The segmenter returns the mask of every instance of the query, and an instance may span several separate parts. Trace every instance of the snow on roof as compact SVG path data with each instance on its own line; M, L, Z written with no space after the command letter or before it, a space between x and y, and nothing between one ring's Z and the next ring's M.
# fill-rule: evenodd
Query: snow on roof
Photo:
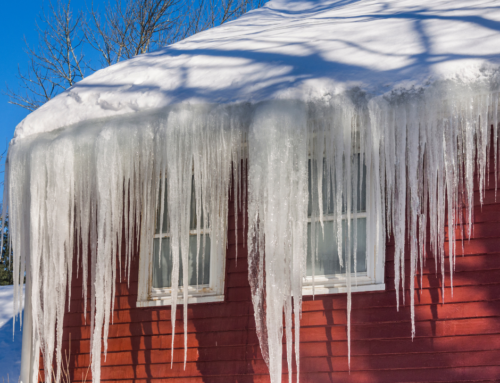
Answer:
M58 96L31 114L16 127L15 138L21 138L37 133L46 132L88 120L162 108L175 103L217 103L254 102L281 98L306 100L327 97L353 87L359 87L370 94L379 95L398 88L409 89L452 78L461 82L481 80L496 72L500 61L500 8L496 0L423 0L273 0L260 9L248 13L236 20L149 54L145 54L98 71Z

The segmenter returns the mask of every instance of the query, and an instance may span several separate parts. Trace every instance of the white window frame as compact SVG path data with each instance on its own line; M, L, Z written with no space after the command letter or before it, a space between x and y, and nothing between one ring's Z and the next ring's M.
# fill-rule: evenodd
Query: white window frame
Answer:
M210 278L210 285L199 285L198 290L193 286L189 287L188 303L222 302L225 298L224 291L225 286L226 264L227 217L221 217L224 221L224 231L225 235L223 243L218 244L211 240ZM144 248L141 244L139 267L139 286L146 286L146 290L139 287L137 307L170 306L172 302L171 297L171 288L154 288L152 279L153 275L153 247L151 243ZM385 254L377 254L377 246L367 248L366 260L367 272L351 273L351 292L358 292L381 291L385 290ZM302 296L335 294L347 292L347 280L346 273L327 275L314 275L314 292L312 276L303 277ZM372 224L368 212L350 213L351 218L365 218L367 226ZM150 235L145 238L152 242L155 238L168 237L168 233ZM179 287L178 304L183 302L183 288ZM323 222L331 221L335 218L331 215L323 215ZM210 230L200 230L200 236L204 233L210 234ZM190 230L190 235L196 235L198 230ZM342 214L342 220L347 219L347 214ZM367 206L370 198L367 191ZM306 222L311 223L310 216Z
M382 262L376 262L376 249L367 250L366 259L367 271L363 272L351 273L352 282L351 291L356 292L381 291L385 290L384 275L384 268ZM345 272L340 274L320 275L314 275L314 295L313 292L313 280L312 276L307 276L303 278L302 296L332 294L343 293L347 293L347 277ZM360 212L362 213L351 214L351 219L356 218L366 218L368 226L367 212ZM324 222L333 220L333 216L328 215L323 218ZM347 219L347 215L342 215L342 220ZM308 224L312 220L308 218Z
M383 260L384 254L377 254L377 248L369 249L367 246L366 253L366 261L367 271L363 272L351 273L351 292L358 292L381 291L385 290L385 266ZM314 275L314 289L313 286L313 276L307 276L303 278L302 296L321 295L347 293L347 276L345 272L340 274L320 275ZM367 212L350 213L351 220L356 217L366 219L367 229L370 222ZM334 215L323 215L323 222L334 221ZM343 221L348 218L346 213L341 216ZM308 224L312 222L311 218L307 217ZM368 195L369 191L367 189L367 206L368 204ZM310 241L309 235L307 240Z
M225 282L226 254L227 226L226 217L221 217L224 221L224 240L217 244L211 237L210 244L210 271L209 284L198 285L198 289L194 286L188 286L188 304L198 303L221 302L226 298L224 294ZM150 241L149 246L144 247L141 245L139 265L139 287L146 278L147 289L139 289L136 307L169 306L173 303L171 296L172 288L157 288L153 287L153 272L154 248L153 243L154 239L170 237L169 233L155 233L154 235L140 236ZM183 287L179 287L178 294L177 304L183 304ZM211 229L203 230L200 229L200 244L204 239L202 234L210 234ZM190 236L197 235L198 230L194 229L189 232ZM157 213L155 211L155 223Z

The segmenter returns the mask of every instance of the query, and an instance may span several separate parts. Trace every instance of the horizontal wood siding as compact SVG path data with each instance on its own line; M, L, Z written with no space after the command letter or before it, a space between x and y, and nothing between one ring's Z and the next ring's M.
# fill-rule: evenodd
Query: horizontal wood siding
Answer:
M346 325L346 294L311 297L304 297L301 333L301 382L490 382L500 380L500 197L495 201L494 182L490 182L483 208L476 206L474 233L471 241L457 242L457 257L452 296L448 273L445 279L445 305L441 298L441 279L435 272L436 266L432 257L428 258L415 292L416 337L412 340L410 329L409 262L407 268L405 304L397 312L394 285L393 245L389 240L386 257L386 291L352 294L352 346L350 370L347 358ZM235 240L233 203L230 203L225 302L218 303L192 304L188 310L188 347L186 368L183 361L182 307L178 307L174 359L172 369L170 349L172 330L169 307L136 308L138 253L134 259L130 282L118 283L113 319L109 333L107 358L102 357L102 381L131 382L240 382L269 382L268 371L262 359L256 333L247 274L247 254L244 246L243 215L238 218L238 247ZM73 382L82 381L84 376L90 381L89 362L89 326L85 325L82 296L82 279L74 274L72 289L71 312L66 315L64 326L64 348L70 351L70 370ZM288 379L284 360L284 382Z

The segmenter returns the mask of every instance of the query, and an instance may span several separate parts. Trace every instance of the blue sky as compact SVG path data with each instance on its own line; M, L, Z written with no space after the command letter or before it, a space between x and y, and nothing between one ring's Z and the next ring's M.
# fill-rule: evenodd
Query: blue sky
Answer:
M0 88L2 92L0 96L0 152L5 149L14 132L15 126L27 115L27 111L21 108L8 104L8 97L3 94L7 82L11 88L16 89L17 83L16 77L18 64L23 65L27 62L27 58L24 52L24 36L31 43L36 42L37 37L35 27L36 18L42 6L42 1L38 0L27 0L25 1L5 1L2 5L2 10L0 18L0 50L3 54L0 60Z
M0 51L2 55L0 62L0 153L7 148L8 143L13 136L16 125L30 112L20 107L8 104L8 97L3 94L6 82L11 89L17 89L18 81L16 77L18 65L22 68L26 67L28 61L27 56L24 51L25 47L25 37L30 45L36 45L38 38L36 30L36 25L37 19L43 8L49 4L47 0L26 0L22 1L3 1L0 16ZM72 6L74 10L85 9L86 0L72 0ZM94 0L95 5L108 2L103 0ZM86 3L91 4L90 0Z

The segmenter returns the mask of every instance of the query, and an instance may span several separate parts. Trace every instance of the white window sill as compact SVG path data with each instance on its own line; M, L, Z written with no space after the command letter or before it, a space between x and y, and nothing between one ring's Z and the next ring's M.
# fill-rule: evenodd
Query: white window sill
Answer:
M158 297L155 297L150 300L144 301L137 301L136 307L146 307L165 306L169 306L173 303L171 297L166 297L162 298ZM191 296L188 297L188 304L200 303L219 302L224 301L224 295L219 295L213 294L215 295ZM183 304L183 298L181 293L177 300L177 304Z
M321 295L343 293L347 293L347 287L345 284L339 285L330 285L316 284L314 287L314 295ZM351 292L360 292L381 291L385 291L385 283L378 284L374 283L364 284L357 284L353 281L351 288ZM302 293L303 296L308 296L313 295L313 289L311 284L307 286L303 286Z

